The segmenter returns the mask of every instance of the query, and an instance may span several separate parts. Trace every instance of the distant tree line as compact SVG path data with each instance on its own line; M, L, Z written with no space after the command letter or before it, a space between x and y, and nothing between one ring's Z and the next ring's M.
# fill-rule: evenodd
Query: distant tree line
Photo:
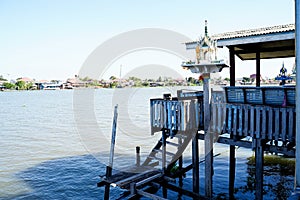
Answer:
M27 83L23 81L17 81L16 83L6 82L5 82L1 85L7 89L14 90L14 89L17 90L29 90L34 88L35 84L31 82Z

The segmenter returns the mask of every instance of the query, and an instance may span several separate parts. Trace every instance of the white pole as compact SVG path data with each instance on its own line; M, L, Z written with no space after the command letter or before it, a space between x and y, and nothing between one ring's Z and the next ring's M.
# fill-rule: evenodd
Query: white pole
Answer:
M295 52L296 72L296 105L300 105L300 31L300 4L300 0L295 0ZM295 190L296 192L300 192L300 106L296 106L296 173Z

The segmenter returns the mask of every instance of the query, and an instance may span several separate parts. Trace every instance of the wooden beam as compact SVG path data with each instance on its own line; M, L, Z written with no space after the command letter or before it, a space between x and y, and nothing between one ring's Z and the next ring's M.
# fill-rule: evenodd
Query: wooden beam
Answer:
M195 199L201 200L202 199L209 199L207 198L202 196L196 193L186 190L172 184L166 183L164 183L164 186L171 190L173 190L173 191L182 193L184 195L191 197Z
M158 196L141 190L136 190L136 192L137 194L148 198L154 200L167 200L169 199L163 198Z
M288 50L284 51L268 52L261 52L261 56L260 54L261 59L269 59L280 58L293 57L295 54L294 50ZM244 61L245 60L256 60L256 53L250 53L248 54L236 54L240 59Z
M237 49L237 47L235 47L235 53L238 54L244 54L255 53L257 52L257 48L260 48L260 52L264 53L268 53L280 51L284 51L295 50L295 46L293 45L289 45L291 46L275 47L269 47L267 48L255 46L255 48L251 49L253 48L244 47L242 47L246 49Z

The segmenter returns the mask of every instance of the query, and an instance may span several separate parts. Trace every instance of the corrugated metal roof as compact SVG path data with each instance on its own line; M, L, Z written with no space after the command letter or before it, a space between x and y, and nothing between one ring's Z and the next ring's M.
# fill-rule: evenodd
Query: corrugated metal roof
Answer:
M294 31L295 29L295 24L289 24L285 25L281 25L269 27L253 29L237 31L224 33L213 35L212 38L215 39L219 40L222 39L227 39L231 38L244 37L258 35L263 35L273 33L278 33L283 32Z
M295 24L288 24L286 25L280 25L268 27L253 29L244 30L229 32L222 33L211 36L212 39L218 40L234 38L238 38L251 36L264 35L268 34L285 32L294 31L295 29ZM186 42L186 44L190 44L195 42L197 41L193 41L189 42Z

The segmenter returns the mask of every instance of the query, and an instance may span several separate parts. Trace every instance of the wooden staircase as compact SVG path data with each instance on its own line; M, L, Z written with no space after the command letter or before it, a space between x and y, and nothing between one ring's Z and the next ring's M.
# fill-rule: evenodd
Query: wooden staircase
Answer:
M178 133L171 137L166 134L163 132L161 133L166 135L164 143L164 136L161 137L150 153L147 157L142 165L143 166L150 166L155 167L160 165L163 170L164 168L168 169L173 166L173 165L181 156L192 139L195 135L197 130L193 131L195 132L182 133ZM163 145L165 142L165 146Z

